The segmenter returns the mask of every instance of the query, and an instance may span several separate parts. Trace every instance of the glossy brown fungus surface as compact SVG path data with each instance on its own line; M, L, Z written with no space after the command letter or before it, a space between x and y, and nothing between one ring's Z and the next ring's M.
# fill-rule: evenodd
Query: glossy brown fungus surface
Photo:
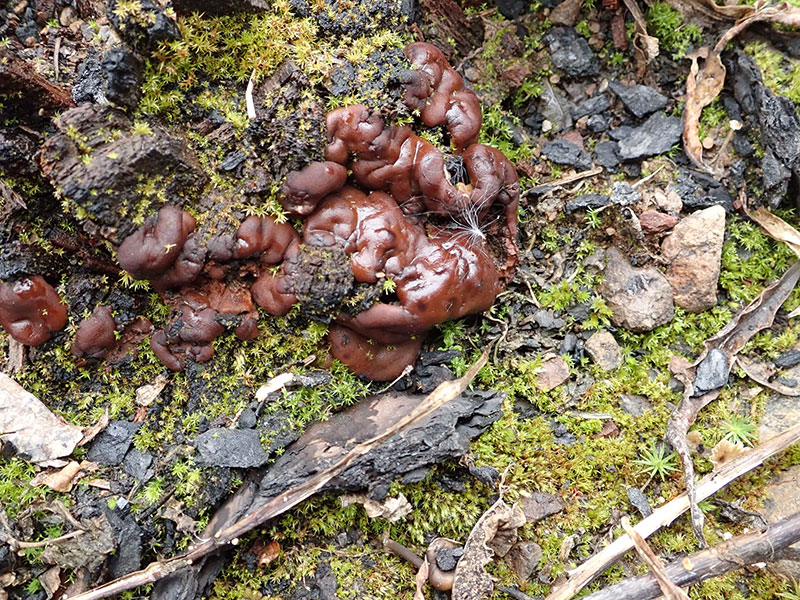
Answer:
M48 340L54 332L63 328L67 321L67 308L54 288L38 274L8 283L0 283L0 323L12 338L23 344L36 346Z
M117 326L113 316L112 307L100 305L93 310L91 316L81 321L72 344L71 351L74 356L96 359L102 359L115 344Z

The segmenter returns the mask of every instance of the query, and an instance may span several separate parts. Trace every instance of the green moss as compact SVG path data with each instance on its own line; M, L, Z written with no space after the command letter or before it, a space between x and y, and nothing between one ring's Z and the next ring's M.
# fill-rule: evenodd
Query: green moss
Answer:
M665 2L656 2L651 5L646 14L647 27L651 34L658 38L661 48L672 53L674 59L683 58L691 46L702 40L702 33L697 25L684 23L680 13Z
M744 49L754 60L760 69L766 86L774 92L787 97L796 103L800 103L800 60L788 57L768 43L763 41L756 41L747 44Z

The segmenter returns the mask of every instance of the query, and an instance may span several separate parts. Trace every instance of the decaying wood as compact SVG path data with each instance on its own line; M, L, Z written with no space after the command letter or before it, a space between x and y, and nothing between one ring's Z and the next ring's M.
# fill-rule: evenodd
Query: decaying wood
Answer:
M779 551L795 543L800 540L800 513L795 513L760 530L742 535L674 562L665 567L665 574L678 585L684 586L699 582L754 563L773 560ZM659 597L661 591L654 577L649 574L629 579L589 595L583 600L649 600Z
M43 76L35 72L28 63L9 53L4 53L0 62L0 93L12 97L18 94L24 98L32 100L32 105L51 111L75 107L70 91L49 81Z
M724 466L719 471L708 475L698 482L696 488L697 499L702 500L712 495L734 480L760 465L766 460L800 440L800 423L746 453ZM568 572L568 580L549 594L545 600L569 600L589 583L634 547L631 539L626 533L575 569ZM689 509L689 497L685 492L657 509L652 514L635 525L635 529L643 538L647 538L662 527L667 526ZM679 580L671 577L675 582L680 584Z
M637 533L627 516L621 519L621 525L626 533L632 540L636 550L643 562L647 565L656 581L659 588L667 600L689 600L689 595L674 583L666 572L662 563L644 538Z
M277 496L247 513L230 526L225 526L180 556L152 563L145 568L73 597L73 600L100 600L146 584L155 583L224 548L237 544L240 536L271 519L284 513L321 490L333 479L347 470L353 463L379 445L411 425L420 421L458 396L463 392L488 360L488 352L484 353L470 368L463 377L455 380L443 382L416 407L411 412L377 435L355 446L340 460L303 484ZM249 500L255 492L254 481L244 484L235 495L243 497L242 506L249 506ZM213 528L215 519L223 523L227 522L225 517L216 515L208 527Z
M460 55L465 56L483 43L484 29L480 19L469 21L460 5L452 0L420 0L419 4L426 21L434 25L437 30L437 38L444 40L452 40L452 44ZM446 53L451 44L443 44L443 48Z

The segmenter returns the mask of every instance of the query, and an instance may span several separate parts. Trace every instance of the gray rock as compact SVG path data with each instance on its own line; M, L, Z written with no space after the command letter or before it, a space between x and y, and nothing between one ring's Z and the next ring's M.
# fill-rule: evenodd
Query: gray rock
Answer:
M662 110L667 106L668 98L649 86L641 85L626 85L614 81L609 83L609 87L616 96L620 99L627 110L635 116L640 119L656 111Z
M583 101L575 107L572 112L572 117L576 120L582 117L592 115L596 115L610 108L610 103L608 99L605 95L600 94Z
M612 141L603 141L597 143L594 148L595 158L597 164L609 170L613 169L616 170L616 168L621 162L619 154L619 143Z
M614 325L638 332L646 332L671 321L674 316L673 291L666 277L655 268L633 268L626 257L617 248L611 247L607 252L608 261L606 266L604 283L600 286L600 292L612 312L611 320Z
M684 206L690 210L702 209L717 205L721 205L727 212L733 212L733 198L724 186L711 175L679 168L678 181L669 188L679 195Z
M721 387L727 382L730 370L727 358L724 352L716 348L712 348L697 368L694 384L695 396Z
M782 354L773 361L776 367L781 368L789 368L800 364L800 351L793 349Z
M90 461L109 466L115 466L121 463L131 445L134 436L142 423L133 423L126 421L115 420L110 422L107 428L97 436L87 456Z
M680 117L668 116L662 112L656 112L641 125L633 129L629 135L619 141L620 158L624 161L636 160L662 154L669 151L672 147L680 142L683 129Z
M255 412L250 408L245 408L241 413L238 420L238 427L244 429L248 429L253 427L256 425L257 419Z
M584 348L589 355L598 366L605 371L610 371L618 368L622 363L622 356L619 346L611 333L605 330L600 330L593 334L586 342Z
M640 489L635 487L627 488L627 496L632 506L637 509L641 516L645 518L651 515L653 511L647 499Z
M766 486L763 509L763 515L768 523L772 523L800 511L800 466L792 466L787 470L780 473ZM776 561L770 561L770 567L787 578L800 579L800 561L787 559ZM796 551L800 549L800 544L795 544L790 548Z
M644 396L633 394L620 394L620 408L633 417L640 417L653 408L652 403Z
M596 115L591 115L586 122L587 129L592 133L601 133L605 131L610 127L611 121L611 117L606 115L598 114Z
M126 473L140 482L143 483L150 479L155 472L151 468L153 460L153 456L149 453L140 451L134 448L127 453L122 463L122 469Z
M543 329L559 329L565 325L565 320L555 317L552 310L538 310L534 315L534 320L539 327Z
M134 517L129 514L124 514L119 510L113 510L104 506L103 510L111 527L115 539L117 543L117 549L109 559L108 566L111 577L118 578L137 570L141 567L141 557L142 545L141 540L142 532Z
M258 431L250 429L245 430L241 429L213 428L201 434L195 439L193 444L199 453L197 460L198 464L221 467L257 467L265 463L269 457L268 453L261 447Z
M444 571L450 571L454 570L461 555L463 555L463 549L459 548L442 548L437 552L436 559L436 563L439 568ZM457 550L460 553L453 553Z
M298 439L299 435L296 429L291 428L292 421L288 413L284 411L280 411L261 419L258 424L257 429L261 437L272 440L265 450L270 454L278 450L287 446Z
M543 147L542 152L547 159L558 164L572 166L581 170L588 170L592 165L590 156L576 145L565 140L554 140L549 142Z
M612 187L611 202L619 206L630 206L641 201L641 196L636 189L622 182L614 182Z
M602 194L585 194L568 200L565 206L565 212L570 213L580 210L595 210L604 207L610 203L610 196Z
M507 19L515 19L528 9L528 3L522 0L494 0L499 12Z
M587 41L571 28L563 27L555 27L545 36L544 40L548 47L553 65L571 77L585 77L594 76L599 73L599 64Z

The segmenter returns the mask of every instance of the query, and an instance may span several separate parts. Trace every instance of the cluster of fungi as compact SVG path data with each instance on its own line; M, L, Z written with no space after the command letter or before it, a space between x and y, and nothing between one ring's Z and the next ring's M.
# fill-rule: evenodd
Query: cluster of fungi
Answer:
M154 352L169 370L182 371L190 360L203 363L214 355L213 341L229 327L244 341L258 336L258 307L275 316L287 315L292 306L314 292L314 280L328 276L320 267L320 256L343 256L348 276L360 284L391 282L386 293L359 312L337 309L329 318L330 353L356 373L374 380L392 380L416 360L427 332L444 321L487 310L510 279L517 261L516 231L519 184L514 167L501 151L477 143L481 122L480 102L438 49L426 43L412 43L404 51L414 68L404 73L404 103L419 111L425 127L443 126L449 136L454 154L445 154L405 126L387 126L380 114L360 104L334 110L326 116L328 140L324 161L314 162L288 175L281 190L281 203L288 215L302 219L302 233L270 217L249 216L234 233L202 240L195 233L196 220L189 212L167 204L120 244L116 252L119 265L135 279L146 280L171 304L173 314L165 327L152 333L150 343ZM41 277L37 276L0 285L0 323L13 338L29 346L42 343L67 323L66 309L55 290ZM79 325L71 349L76 356L100 360L114 347L117 327L110 307L100 305Z

